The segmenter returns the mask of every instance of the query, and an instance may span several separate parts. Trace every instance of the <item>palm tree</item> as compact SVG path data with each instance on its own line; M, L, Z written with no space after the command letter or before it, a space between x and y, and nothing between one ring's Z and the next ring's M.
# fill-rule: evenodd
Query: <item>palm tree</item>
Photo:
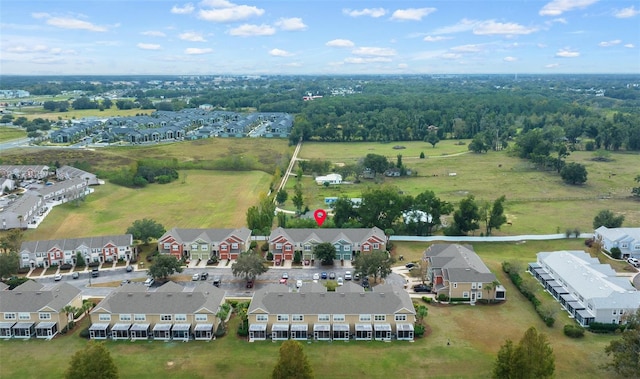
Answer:
M494 300L495 296L492 299L490 296L491 291L496 289L500 284L501 283L496 280L495 280L491 283L487 283L484 288L487 292L488 298L489 298L489 302L491 302Z
M67 318L67 323L68 323L74 320L73 314L74 316L77 311L79 309L71 305L67 305L61 309L61 312L63 312L66 314ZM71 315L72 317L69 316Z

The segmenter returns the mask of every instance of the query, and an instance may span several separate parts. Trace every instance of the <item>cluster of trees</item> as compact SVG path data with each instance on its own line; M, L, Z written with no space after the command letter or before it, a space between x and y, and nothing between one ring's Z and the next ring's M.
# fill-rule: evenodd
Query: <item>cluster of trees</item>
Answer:
M505 344L501 346L496 359L491 377L498 379L510 379L514 378L531 379L552 378L555 370L555 357L551 346L545 334L538 332L534 326L527 330L522 338L516 346L511 340L506 340Z
M117 171L100 173L106 177L113 183L127 187L144 187L151 183L155 183L166 184L178 179L179 175L177 169L178 165L177 160L147 160L149 159L136 162L128 167L124 167Z
M19 266L19 253L21 245L24 239L24 235L22 229L16 228L17 229L12 229L3 234L0 238L0 280L12 277L18 272Z
M253 231L254 235L269 235L275 216L276 206L270 197L262 195L259 204L255 206L251 206L247 211L246 218L248 228Z
M376 250L369 254L359 254L355 259L353 263L355 273L359 273L363 277L374 277L374 284L378 278L385 279L392 271L391 269L395 261L387 251Z
M605 353L613 359L603 367L612 370L617 374L623 377L633 378L637 377L640 372L640 359L639 355L640 349L640 307L636 312L625 315L625 323L621 333L621 338L612 341L605 347Z

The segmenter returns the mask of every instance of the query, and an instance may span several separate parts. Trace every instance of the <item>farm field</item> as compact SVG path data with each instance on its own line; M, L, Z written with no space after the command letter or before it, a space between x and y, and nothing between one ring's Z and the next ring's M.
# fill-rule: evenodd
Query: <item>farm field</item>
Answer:
M15 139L24 138L27 136L27 133L22 129L17 128L13 127L0 127L0 143Z
M573 321L561 312L553 328L546 327L535 313L531 305L515 288L499 269L499 262L513 258L525 262L533 260L538 251L565 249L581 249L582 240L569 239L557 241L532 241L525 243L473 243L475 249L495 273L506 288L508 301L501 305L451 306L428 305L427 323L430 329L429 335L412 343L394 341L390 343L366 342L331 343L311 342L303 346L317 377L346 378L360 377L377 378L400 377L465 378L485 378L489 376L497 351L506 339L519 340L526 329L532 325L547 335L553 347L556 360L556 377L615 378L612 373L598 369L606 360L604 348L615 336L588 334L582 339L574 340L563 335L562 326ZM187 343L140 342L105 342L123 378L142 377L193 378L214 376L222 378L268 378L277 360L280 343L262 342L249 343L234 336L238 318L232 318L229 327L230 333L224 337L208 343L194 341ZM0 341L0 356L4 357L0 378L30 378L45 370L53 377L59 377L67 366L71 353L83 347L87 341L77 337L77 328L75 334L48 341ZM398 250L409 260L419 256L427 245L415 243L397 243ZM60 359L50 359L61 351L69 352ZM24 356L28 356L32 364L24 365Z
M468 153L465 146L455 145L455 141L441 141L435 149L423 142L401 143L407 149L393 150L394 144L370 143L366 144L348 143L304 143L299 158L310 159L330 159L332 163L353 163L369 153L387 156L390 161L395 162L397 154L403 154L403 163L409 168L417 171L418 177L384 178L382 183L364 179L358 184L333 185L328 188L316 185L311 176L303 177L302 181L305 194L305 200L311 208L324 207L324 198L337 196L360 197L363 191L381 185L391 185L406 193L414 196L425 190L431 190L444 200L455 203L470 194L481 200L492 201L503 194L507 197L505 213L513 225L505 226L494 234L516 234L527 233L538 234L563 233L568 229L591 230L593 217L602 209L608 209L625 215L625 225L640 225L640 205L629 196L638 170L640 154L624 153L611 153L611 162L598 162L591 160L593 152L573 152L567 161L583 163L588 169L588 182L581 186L566 185L556 173L539 171L528 162L508 155L506 151L483 154ZM295 180L287 183L287 191L293 191ZM428 158L418 159L419 151L424 151ZM331 154L321 154L329 150Z

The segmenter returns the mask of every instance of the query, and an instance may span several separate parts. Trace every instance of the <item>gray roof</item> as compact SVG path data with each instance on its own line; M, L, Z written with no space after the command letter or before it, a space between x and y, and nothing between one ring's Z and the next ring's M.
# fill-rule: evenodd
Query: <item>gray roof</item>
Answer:
M248 310L248 314L257 313L282 314L373 314L416 313L408 293L399 287L389 285L384 291L362 292L342 292L339 287L335 292L290 292L281 290L284 286L277 284L273 284L255 292Z
M205 241L212 242L222 241L233 235L244 241L250 237L251 231L245 227L234 229L215 229L211 228L205 229L191 229L173 228L165 233L165 234L157 240L161 241L168 236L174 237L179 243L189 243L201 239Z
M12 290L0 291L0 312L37 312L41 311L56 312L60 312L63 307L71 303L81 292L78 288L66 283L61 283L49 288L45 288L40 284L30 280Z
M424 253L424 258L429 260L432 268L437 269L441 269L446 279L452 282L479 282L486 283L495 281L496 277L488 268L477 254L473 251L473 247L469 245L451 244L433 244Z
M132 287L147 288L138 284L125 285L114 291L106 297L90 313L108 313L119 314L126 313L149 314L183 314L206 313L217 313L224 300L225 292L209 283L201 283L192 288L187 288L172 282L167 282L155 291L145 290L147 291L133 290Z
M370 237L377 237L382 243L386 243L386 236L382 230L376 227L370 228L348 228L344 229L336 228L310 228L288 229L278 227L271 232L269 240L272 241L279 236L284 236L289 240L298 243L303 243L311 241L315 241L319 243L326 242L335 243L341 240L352 242L359 242L367 240Z
M31 241L23 242L21 246L21 252L27 251L32 253L39 252L46 252L55 247L56 247L64 251L73 250L84 245L91 249L96 249L101 248L112 242L115 246L131 246L133 242L133 238L131 234L124 234L122 235L116 235L92 237L87 237L68 239L47 240L39 241Z

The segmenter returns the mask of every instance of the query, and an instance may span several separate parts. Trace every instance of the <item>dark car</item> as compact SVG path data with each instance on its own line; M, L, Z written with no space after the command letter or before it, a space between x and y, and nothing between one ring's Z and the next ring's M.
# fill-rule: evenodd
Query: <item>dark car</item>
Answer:
M129 265L127 265L126 268L126 272L132 272L133 270L133 266Z
M213 285L217 287L220 287L221 281L221 277L215 277L213 280Z
M79 277L79 273L77 272L73 272L72 275L72 279L78 279Z
M414 293L415 292L431 292L432 288L432 287L425 284L420 284L413 286Z
M327 272L322 272L321 275L321 279L327 279Z
M367 277L364 277L362 280L361 284L363 288L368 289L366 288L370 288L370 285Z
M209 273L207 272L202 272L200 275L200 279L203 280L207 280L209 275Z
M252 280L247 280L246 284L246 288L253 288L254 284L254 281Z
M410 263L412 262L408 263L404 266L408 269L411 269L415 267L417 265L414 263Z

